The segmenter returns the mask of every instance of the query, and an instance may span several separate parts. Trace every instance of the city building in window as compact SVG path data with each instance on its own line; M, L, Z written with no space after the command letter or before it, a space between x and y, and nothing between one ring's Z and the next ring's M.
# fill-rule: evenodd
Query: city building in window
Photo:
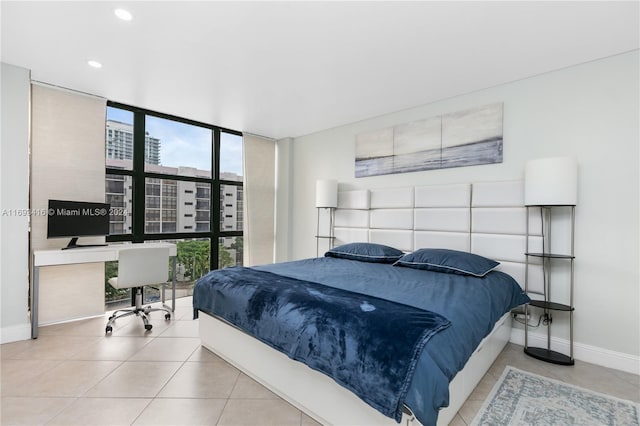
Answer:
M111 167L110 160L133 160L133 125L113 120L106 120L106 151L107 165ZM160 155L161 143L159 139L149 135L147 131L145 138L145 163L158 165L161 164L160 159Z

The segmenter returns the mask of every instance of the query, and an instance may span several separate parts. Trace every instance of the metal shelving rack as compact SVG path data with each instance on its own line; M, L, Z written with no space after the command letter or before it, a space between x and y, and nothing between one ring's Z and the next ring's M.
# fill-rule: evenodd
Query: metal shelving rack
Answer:
M529 270L530 258L538 258L542 259L544 283L543 294L544 300L532 300L525 308L525 338L524 353L540 360L561 365L574 365L573 344L574 283L574 261L575 205L541 206L527 206L526 244L525 291L528 292ZM570 208L571 213L570 254L557 254L546 251L551 248L551 210L556 207ZM570 279L569 300L568 304L553 302L551 296L551 261L567 261L570 265ZM551 311L558 311L567 312L569 316L570 337L569 356L551 349L551 330L552 318ZM545 316L548 320L547 329L547 348L530 347L528 343L528 328L529 306L543 309ZM542 227L543 253L534 253L529 251L529 245L530 229L529 216L531 208L540 208L542 217Z
M335 237L334 232L335 208L331 207L317 207L317 224L315 237L316 239L316 258L319 254L320 241L324 239L329 240L329 249L332 249L334 246ZM320 235L320 209L329 209L329 224L328 235Z

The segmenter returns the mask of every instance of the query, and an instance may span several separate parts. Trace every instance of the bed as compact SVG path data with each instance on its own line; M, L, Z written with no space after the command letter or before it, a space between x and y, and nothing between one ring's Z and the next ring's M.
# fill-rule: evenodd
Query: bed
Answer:
M361 258L332 253L327 257L213 272L198 282L194 291L194 310L199 315L201 343L323 424L352 425L396 424L402 422L427 425L448 424L510 338L510 309L528 301L521 288L526 267L523 259L526 210L522 202L522 182L515 181L340 192L335 221L336 246L361 249L392 247L404 252L431 255L441 253L459 255L470 252L501 262L497 268L490 267L482 274L417 267L424 259L408 259L402 266L391 262L365 261ZM398 350L393 339L372 346L390 348L391 353L409 352L408 360L377 354L387 360L400 377L383 380L371 377L366 366L387 367L386 363L358 353L364 359L361 378L354 373L355 368L336 367L327 354L302 359L310 350L279 340L282 334L296 334L296 328L283 333L274 320L257 326L251 315L244 319L237 312L250 311L242 297L235 293L242 284L250 287L250 299L268 300L269 280L279 283L272 289L300 287L304 293L321 293L320 300L330 300L323 309L323 322L349 309L331 310L343 300L364 311L378 309L391 322L412 323L419 311L435 314L424 320L433 325L433 330L406 344L407 350ZM287 295L270 298L283 301L280 307L288 311L300 295ZM255 330L272 331L266 338ZM542 241L535 237L528 243L534 246ZM411 327L405 326L402 334L411 335ZM347 343L357 338L347 334ZM458 258L464 263L471 254ZM529 272L536 274L538 268L534 265ZM379 327L366 323L364 329ZM329 321L329 329L339 329ZM301 331L298 340L307 338ZM300 310L310 310L306 303ZM274 317L283 317L279 310Z

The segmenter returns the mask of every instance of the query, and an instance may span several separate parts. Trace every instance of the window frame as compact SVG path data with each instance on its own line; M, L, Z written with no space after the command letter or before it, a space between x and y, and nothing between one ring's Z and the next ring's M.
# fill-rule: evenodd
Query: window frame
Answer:
M132 176L132 226L131 233L111 235L106 237L107 242L129 242L138 243L146 241L210 238L210 270L219 269L219 244L220 238L231 237L244 237L244 225L241 230L227 231L221 229L220 208L224 200L214 200L214 194L220 194L221 185L228 185L244 188L244 181L220 180L220 149L221 133L227 133L243 137L242 132L167 114L157 112L112 101L107 101L107 106L133 112L133 165L131 170L110 167L106 165L106 139L105 143L105 167L107 175L117 175ZM176 175L145 171L145 143L146 135L145 123L147 115L205 128L212 130L212 154L211 163L212 169L211 178ZM147 233L145 229L146 178L173 180L177 182L183 181L207 184L210 188L209 201L209 231L203 231L160 233Z

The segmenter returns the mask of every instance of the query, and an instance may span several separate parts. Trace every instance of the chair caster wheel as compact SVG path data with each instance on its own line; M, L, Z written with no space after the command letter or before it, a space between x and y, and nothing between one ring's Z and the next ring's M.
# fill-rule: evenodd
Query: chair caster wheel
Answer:
M165 320L169 320L171 319L171 315L169 314L165 314Z
M151 330L152 328L152 324L147 324L144 326L146 330Z
M105 330L105 333L110 333L112 332L112 328L111 326L107 326Z

